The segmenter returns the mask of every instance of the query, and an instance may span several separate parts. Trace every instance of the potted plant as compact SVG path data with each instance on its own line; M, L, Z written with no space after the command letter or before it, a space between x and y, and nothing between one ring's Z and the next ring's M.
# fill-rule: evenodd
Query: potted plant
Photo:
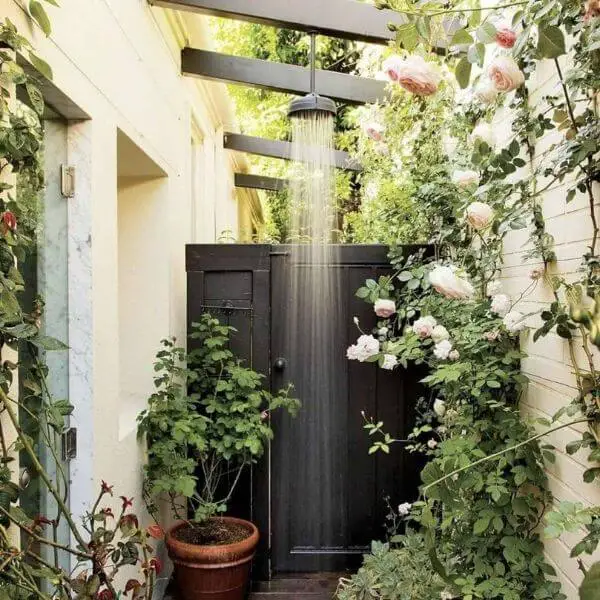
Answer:
M139 417L139 433L147 439L148 458L145 470L145 493L151 514L157 514L154 502L161 496L169 499L178 523L167 531L166 544L175 569L174 578L182 600L235 600L243 598L248 582L251 562L259 539L257 528L250 522L223 515L245 468L257 461L273 434L270 424L270 412L281 407L295 415L300 403L289 396L289 389L273 395L263 388L261 375L242 365L229 349L231 329L206 313L193 327L191 335L193 349L187 352L176 346L174 339L164 340L155 365L155 391L149 399L148 408Z

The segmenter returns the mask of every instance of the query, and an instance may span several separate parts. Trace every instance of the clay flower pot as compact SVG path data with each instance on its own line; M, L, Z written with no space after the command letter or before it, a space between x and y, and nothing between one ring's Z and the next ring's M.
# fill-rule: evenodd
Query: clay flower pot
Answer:
M244 600L249 579L251 563L259 540L258 530L251 522L231 517L218 517L210 520L244 527L248 532L248 537L241 541L229 544L199 545L183 542L173 535L188 524L184 522L177 524L167 532L165 539L169 555L174 564L174 577L179 600Z

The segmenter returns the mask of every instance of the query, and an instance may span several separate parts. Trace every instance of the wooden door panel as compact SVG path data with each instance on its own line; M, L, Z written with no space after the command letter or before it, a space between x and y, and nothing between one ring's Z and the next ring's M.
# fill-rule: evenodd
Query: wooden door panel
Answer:
M397 445L389 455L369 456L370 439L363 428L364 422L361 412L385 421L387 431L395 437L405 438L413 427L415 402L421 392L418 382L422 374L413 369L384 372L374 365L345 360L345 350L360 335L352 319L357 316L365 333L377 323L372 307L354 295L364 281L390 272L385 246L343 246L336 269L340 283L340 298L334 302L338 317L335 326L336 347L330 370L335 384L326 407L305 396L312 386L306 366L309 341L293 357L289 353L287 330L294 299L290 297L289 268L300 268L290 262L289 247L258 245L196 245L187 247L188 317L190 323L208 309L239 330L232 340L232 349L267 377L273 392L292 381L304 406L298 419L277 413L272 420L276 436L262 460L241 484L230 512L254 520L261 530L261 543L255 566L255 578L264 578L273 572L341 571L357 567L371 540L383 537L387 511L386 494L394 504L416 498L420 461ZM281 356L287 364L283 370L272 367ZM321 298L322 303L333 302L332 298ZM327 424L318 420L327 415Z

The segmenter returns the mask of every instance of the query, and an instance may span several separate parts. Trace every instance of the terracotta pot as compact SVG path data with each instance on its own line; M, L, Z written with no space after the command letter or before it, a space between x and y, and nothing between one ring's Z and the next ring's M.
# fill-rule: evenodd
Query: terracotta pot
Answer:
M166 536L166 543L169 555L174 564L174 577L179 600L243 600L249 580L251 564L259 538L258 530L251 522L231 517L220 517L214 519L242 526L248 530L248 537L240 542L221 545L196 545L183 542L174 537L174 533L186 525L186 523L179 523L169 530Z

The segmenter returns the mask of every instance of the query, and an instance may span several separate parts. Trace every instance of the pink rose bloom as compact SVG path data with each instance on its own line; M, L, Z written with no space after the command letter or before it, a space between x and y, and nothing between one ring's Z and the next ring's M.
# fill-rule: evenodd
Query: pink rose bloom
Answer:
M399 72L404 59L397 55L393 55L386 59L383 63L382 68L383 72L390 81L394 82L398 82Z
M517 35L510 27L502 26L497 29L496 36L496 42L500 47L504 48L509 49L513 47L517 39Z
M431 63L426 62L421 56L415 55L408 57L404 60L397 56L393 56L389 58L384 62L383 67L384 71L390 80L397 83L404 89L413 94L421 96L428 96L434 94L437 90L441 79L441 75L435 66Z
M489 342L495 341L499 337L499 333L501 333L497 330L493 331L488 331L483 334L483 338Z
M521 86L525 81L524 75L512 57L508 56L499 56L493 60L489 67L488 74L497 91L500 92L509 92L514 90Z
M422 317L415 321L412 327L413 332L421 339L425 339L431 336L434 330L437 325L437 322L435 318L431 316Z
M454 299L468 299L474 296L475 291L470 282L456 275L453 269L448 266L437 266L430 272L429 277L430 282L433 288L447 298Z
M483 229L489 225L493 219L494 215L493 209L487 204L480 202L473 202L467 207L466 214L467 220L472 227L477 230Z
M588 0L585 5L585 10L584 21L589 22L593 18L600 16L600 0Z
M471 170L455 170L452 175L452 180L455 185L460 188L466 188L472 185L478 184L480 177L478 172Z
M374 305L374 310L376 315L381 318L388 318L395 314L396 310L396 306L394 300L382 299L378 299Z
M364 124L363 129L364 133L372 140L376 142L382 142L384 138L384 134L385 128L380 124L376 122L371 122Z
M544 274L544 268L542 267L538 267L533 269L530 273L530 279L535 280L539 280Z

